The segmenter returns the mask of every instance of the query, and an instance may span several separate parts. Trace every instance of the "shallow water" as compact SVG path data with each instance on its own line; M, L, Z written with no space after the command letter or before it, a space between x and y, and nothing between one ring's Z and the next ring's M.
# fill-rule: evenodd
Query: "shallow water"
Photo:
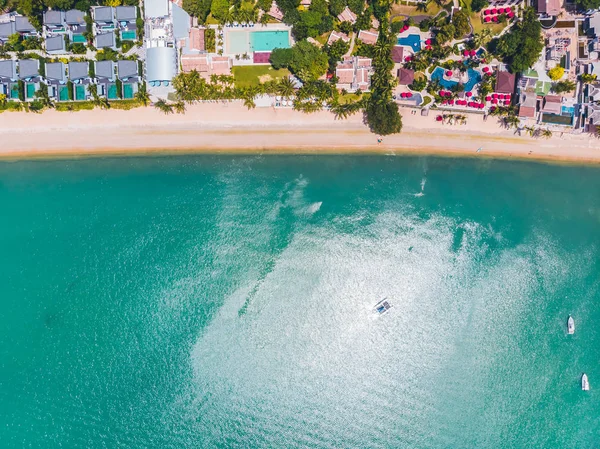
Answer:
M599 309L600 169L496 161L397 157L254 157L202 156L0 163L0 273L0 439L2 447L253 448L311 447L434 448L593 447L600 437L600 313ZM370 309L385 296L395 307L378 319ZM575 316L576 335L566 336L567 315ZM586 371L592 391L581 392L580 377Z

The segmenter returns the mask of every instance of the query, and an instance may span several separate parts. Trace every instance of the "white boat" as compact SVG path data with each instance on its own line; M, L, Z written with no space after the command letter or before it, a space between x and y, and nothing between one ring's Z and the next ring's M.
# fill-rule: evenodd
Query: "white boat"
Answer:
M392 306L387 299L388 298L384 298L374 306L373 311L375 313L378 315L382 315L389 311L392 307Z
M584 373L582 376L581 383L582 381L582 390L584 391L588 391L589 389L589 384L587 375Z
M575 330L575 326L573 318L569 315L567 324L568 326L568 334L570 335L574 334Z

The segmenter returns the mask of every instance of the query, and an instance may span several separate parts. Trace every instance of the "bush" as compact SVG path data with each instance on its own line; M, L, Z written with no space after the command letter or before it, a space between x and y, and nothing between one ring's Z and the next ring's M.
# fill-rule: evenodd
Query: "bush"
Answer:
M553 68L548 71L548 76L549 76L551 80L556 81L560 80L564 75L565 71L566 70L562 67L558 66Z

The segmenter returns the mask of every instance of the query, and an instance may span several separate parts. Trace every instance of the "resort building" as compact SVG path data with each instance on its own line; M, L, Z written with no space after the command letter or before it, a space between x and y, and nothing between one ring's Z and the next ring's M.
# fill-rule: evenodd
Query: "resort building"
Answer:
M137 25L138 11L137 7L133 6L117 6L115 9L115 14L117 23L119 27L121 40L135 40L137 36Z
M132 99L138 91L140 79L139 68L137 61L127 60L119 60L117 63L117 75L122 85L122 99Z
M97 7L92 7L92 18L96 27L100 30L109 29L114 29L115 21L115 17L114 8L109 6L101 6Z
M356 92L357 90L366 91L370 89L370 78L372 71L372 60L370 59L356 56L338 63L336 69L336 76L338 80L335 86L339 89L343 89L349 92Z
M561 13L562 7L562 0L538 0L537 4L538 8L538 12L541 16L546 17L550 17L557 16Z
M358 36L357 35L358 40L359 40L368 45L373 45L377 42L378 36L378 32L375 30L360 30Z
M72 96L75 101L83 101L89 99L89 92L88 87L92 82L92 81L89 75L89 63L87 62L70 61L68 64L68 79L74 84L73 89Z
M280 10L275 1L273 1L273 2L270 9L267 13L268 15L277 20L281 22L283 19L283 12Z
M180 7L167 0L146 0L144 10L145 18L146 65L145 72L146 78L151 88L156 87L170 87L170 83L177 73L178 61L178 57L174 32L174 24L172 10Z
M537 119L537 95L533 92L522 92L519 98L519 110L518 114L519 118L526 119Z
M110 100L115 100L119 98L117 91L115 68L116 66L114 62L110 60L103 61L94 61L95 80L94 80L97 86L97 94L101 97L105 97Z
M116 36L113 30L105 33L96 34L94 38L94 46L99 49L109 48L113 50L117 50L116 43Z
M352 24L356 24L357 17L355 13L351 11L349 7L347 5L345 8L337 17L340 22L345 22L343 21L349 22Z
M350 37L346 34L342 32L333 30L335 31L332 31L328 39L327 44L328 45L330 46L335 42L341 39L342 40L347 43L351 42L350 41Z
M402 63L404 60L404 48L401 46L397 45L392 48L391 55L393 62L396 64Z
M7 21L9 22L0 23L0 45L2 45L7 42L10 36L16 33L15 25L15 21Z
M48 93L49 97L57 101L68 101L69 97L67 84L66 69L65 64L61 62L45 63L45 80L48 87Z
M37 37L38 33L34 26L30 22L28 18L23 16L17 15L15 18L15 31L24 37Z
M18 79L16 61L10 59L8 60L0 60L0 94L6 95L6 98L11 99L18 99L18 84L17 86Z
M398 79L398 84L407 86L413 83L415 75L413 70L405 68L400 68L397 73Z
M64 11L56 10L49 10L43 13L43 29L46 35L51 34L65 33L67 30L66 15Z
M58 35L45 38L45 44L46 52L50 54L62 54L67 53L66 44L65 40L64 35L60 34Z
M74 9L65 12L65 22L66 22L71 43L87 44L87 40L83 35L86 31L85 12Z
M35 94L39 89L39 86L41 81L40 72L40 63L38 59L24 59L18 61L18 70L19 80L23 81L25 86L25 101L33 101Z
M507 71L502 70L498 69L496 76L495 92L502 94L513 94L515 90L515 85L516 79L515 75Z

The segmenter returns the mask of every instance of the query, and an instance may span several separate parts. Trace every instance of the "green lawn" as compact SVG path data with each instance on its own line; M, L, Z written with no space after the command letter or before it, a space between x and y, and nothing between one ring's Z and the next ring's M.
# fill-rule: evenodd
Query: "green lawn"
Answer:
M416 6L408 5L397 4L393 4L392 7L391 15L395 16L400 14L408 16L429 16L433 17L442 10L439 6L432 2L428 4L426 12L417 10ZM393 21L398 21L395 17Z
M509 26L509 24L490 23L486 23L482 22L480 13L472 13L470 17L474 32L477 33L481 32L482 29L486 28L491 29L494 35L498 35L506 26Z
M271 66L263 65L255 65L251 66L236 66L231 69L235 80L235 85L238 87L249 87L258 85L274 79L280 79L289 75L290 72L286 69L275 70Z

